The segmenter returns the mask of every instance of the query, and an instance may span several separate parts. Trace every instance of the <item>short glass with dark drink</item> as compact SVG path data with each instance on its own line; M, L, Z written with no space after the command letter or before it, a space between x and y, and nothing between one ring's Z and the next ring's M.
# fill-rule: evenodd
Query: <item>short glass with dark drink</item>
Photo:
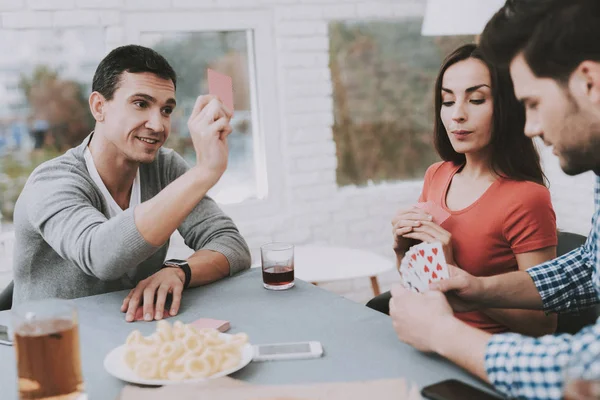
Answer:
M12 322L17 362L19 399L78 400L87 398L85 394L80 359L80 349L77 314L74 304L67 300L50 299L21 304L12 309Z
M283 290L288 289L294 286L294 247L292 244L276 242L277 243L271 243L261 246L261 254L263 283L264 287L271 290Z

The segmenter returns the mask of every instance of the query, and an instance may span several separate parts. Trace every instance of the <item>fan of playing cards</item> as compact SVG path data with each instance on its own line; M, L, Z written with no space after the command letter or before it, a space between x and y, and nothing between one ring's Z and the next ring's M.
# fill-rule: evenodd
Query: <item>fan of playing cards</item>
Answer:
M450 278L441 242L434 243L421 243L410 248L402 260L399 270L404 287L418 293L423 293L429 290L429 284L441 280Z

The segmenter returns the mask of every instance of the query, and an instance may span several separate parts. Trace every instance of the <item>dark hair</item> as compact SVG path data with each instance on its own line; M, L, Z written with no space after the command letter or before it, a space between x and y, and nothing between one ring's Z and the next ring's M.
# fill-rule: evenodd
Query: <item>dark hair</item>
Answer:
M479 46L482 52L489 61L499 66L508 66L512 60L519 52L523 50L533 33L537 25L544 17L547 13L556 3L566 1L564 0L507 0L505 5L494 15L486 25L480 37Z
M484 53L492 62L507 65L522 51L527 62L532 71L537 77L553 79L563 84L567 82L572 73L580 63L586 60L600 61L600 1L596 0L508 0L504 7L488 22L481 37L481 47Z
M506 68L499 68L488 62L476 45L470 44L458 48L445 59L438 75L435 86L435 108L434 141L437 152L444 161L449 161L459 166L466 162L466 156L454 150L441 119L442 96L441 91L444 74L449 67L461 61L472 58L482 61L488 68L491 79L491 88L493 100L492 135L490 144L491 164L492 170L499 175L509 179L524 181L531 181L544 185L545 177L540 164L540 158L532 140L524 134L525 118L525 112L523 106L519 103L514 94L512 81Z
M135 73L150 72L166 80L171 80L176 88L176 76L175 72L166 59L161 55L155 51L149 48L137 45L126 45L114 49L101 61L96 70L93 78L92 91L96 91L103 95L107 100L112 100L114 93L117 89L123 72Z

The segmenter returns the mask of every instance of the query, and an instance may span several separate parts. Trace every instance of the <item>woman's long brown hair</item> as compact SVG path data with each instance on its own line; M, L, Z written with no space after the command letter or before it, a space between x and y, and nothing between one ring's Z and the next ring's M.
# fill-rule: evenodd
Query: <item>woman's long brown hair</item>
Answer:
M509 179L521 181L530 181L545 185L546 179L541 166L539 155L532 140L524 134L525 120L525 113L523 105L517 100L514 92L512 79L507 69L496 67L487 61L476 45L470 44L458 48L445 59L438 75L435 86L435 108L434 141L437 152L443 160L452 162L456 165L463 165L466 161L465 155L457 152L453 148L440 116L442 103L441 91L444 74L449 67L461 61L473 58L482 61L488 68L491 78L491 88L493 100L493 107L492 136L490 144L491 164L492 170L498 175Z

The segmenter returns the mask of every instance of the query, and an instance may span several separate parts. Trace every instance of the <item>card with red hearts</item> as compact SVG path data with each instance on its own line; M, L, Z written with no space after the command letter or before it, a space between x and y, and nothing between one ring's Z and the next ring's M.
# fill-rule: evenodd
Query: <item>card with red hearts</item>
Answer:
M411 247L403 259L401 263L400 271L404 285L414 291L422 293L429 290L429 284L441 280L449 278L449 274L442 245L440 242L434 243L424 243Z
M421 293L424 289L423 283L419 277L416 273L415 268L408 261L412 255L407 253L401 262L399 269L401 279L401 283L405 288L417 293ZM414 255L415 260L417 255Z

